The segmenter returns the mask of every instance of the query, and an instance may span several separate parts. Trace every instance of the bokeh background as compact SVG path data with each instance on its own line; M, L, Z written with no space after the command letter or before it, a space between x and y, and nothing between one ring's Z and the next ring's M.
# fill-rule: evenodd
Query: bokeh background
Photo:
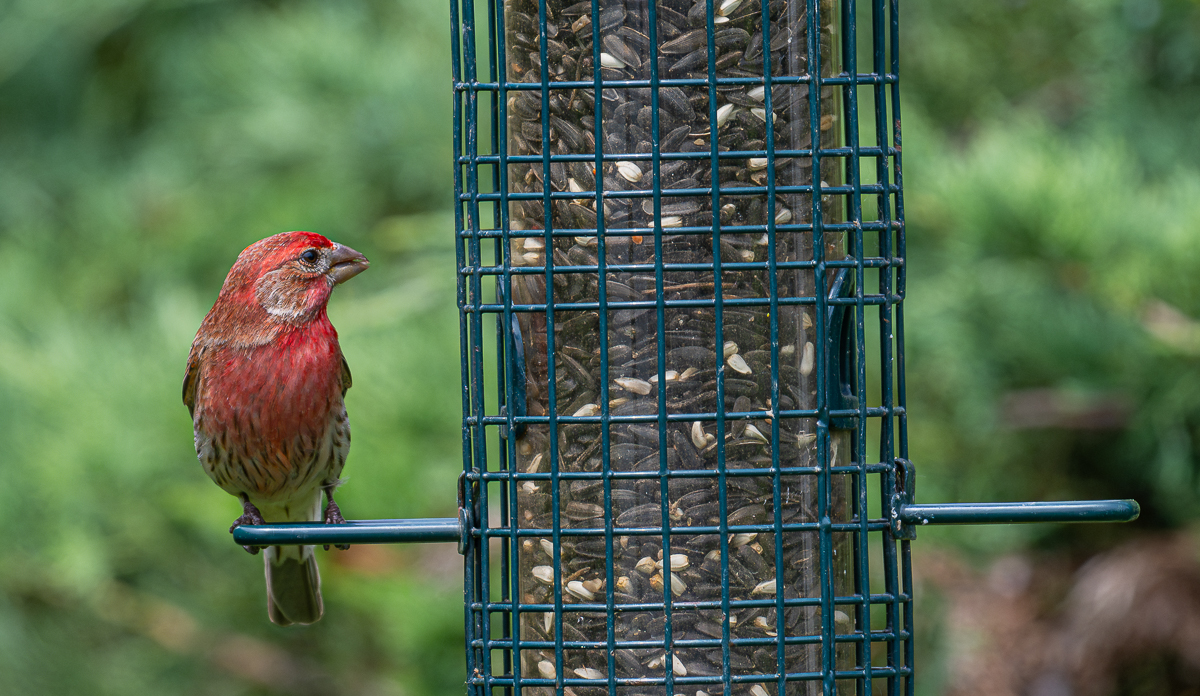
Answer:
M327 617L314 627L280 630L265 617L261 563L232 544L226 530L239 505L209 482L196 463L179 387L190 340L239 249L262 237L291 228L320 231L367 254L373 268L338 291L329 307L356 379L347 400L356 440L339 500L350 518L451 515L460 460L458 342L454 292L448 3L416 0L5 0L0 7L0 693L17 695L454 694L463 691L461 560L450 547L359 547L322 556ZM921 501L1137 497L1144 511L1137 524L928 529L916 545L919 694L1200 694L1200 536L1194 533L1200 490L1200 4L1194 0L902 0L904 154L910 272L906 307L910 432Z

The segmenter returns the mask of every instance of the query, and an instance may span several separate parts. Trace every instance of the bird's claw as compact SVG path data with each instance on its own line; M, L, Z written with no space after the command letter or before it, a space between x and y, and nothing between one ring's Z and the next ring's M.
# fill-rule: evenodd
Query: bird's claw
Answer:
M228 530L232 534L237 527L244 525L264 525L266 523L257 508L247 499L242 499L244 511L240 517L236 519ZM262 547L254 546L243 546L242 548L252 555L257 555Z
M330 500L324 514L324 524L345 524L346 522L340 511L339 507L334 501ZM336 547L340 550L349 550L349 544L337 544ZM324 545L324 550L329 550L329 544Z

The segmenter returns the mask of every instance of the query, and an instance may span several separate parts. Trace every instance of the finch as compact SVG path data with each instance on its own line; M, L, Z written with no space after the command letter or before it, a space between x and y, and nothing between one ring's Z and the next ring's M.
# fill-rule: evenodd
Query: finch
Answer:
M296 231L274 235L248 246L237 258L191 346L183 386L183 400L193 418L195 449L205 472L221 488L240 499L244 512L229 530L247 524L323 521L328 524L345 523L333 497L350 445L350 430L343 397L351 385L351 375L325 308L334 287L367 269L369 263L361 253L314 233ZM311 624L323 616L320 580L313 546L271 547L264 554L269 619L278 625ZM329 502L322 516L322 492ZM245 547L253 555L259 548Z

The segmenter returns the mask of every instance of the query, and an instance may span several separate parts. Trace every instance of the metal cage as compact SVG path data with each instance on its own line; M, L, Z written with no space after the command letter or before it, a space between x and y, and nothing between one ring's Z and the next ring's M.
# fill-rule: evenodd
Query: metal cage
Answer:
M885 679L893 692L911 681L911 617L906 548L891 541L879 502L896 489L892 458L904 455L903 380L892 369L900 350L903 235L895 109L895 57L885 5L875 5L873 74L850 80L856 71L854 7L822 2L510 2L486 7L487 60L476 49L476 6L458 4L462 29L456 121L461 118L460 305L463 309L469 494L479 535L470 542L467 627L471 692L553 693L812 693ZM876 112L872 145L859 143L858 86L871 90ZM881 328L876 373L868 375L868 320ZM866 464L868 422L876 424L880 464ZM863 159L874 164L865 182L860 175Z
M897 6L894 0L504 0L452 0L458 297L461 327L464 473L460 481L458 518L238 527L237 544L457 541L465 557L465 622L468 694L481 695L720 694L913 693L913 614L909 545L916 524L939 523L1128 520L1138 513L1133 501L916 506L907 452L903 362L904 231L898 102Z

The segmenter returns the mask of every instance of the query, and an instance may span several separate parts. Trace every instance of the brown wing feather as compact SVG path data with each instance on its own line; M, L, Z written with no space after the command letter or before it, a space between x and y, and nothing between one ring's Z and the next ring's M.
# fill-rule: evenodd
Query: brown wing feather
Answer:
M346 359L342 356L340 380L342 396L344 397L349 388L352 386L352 375Z
M203 349L194 345L189 355L188 361L182 388L182 393L183 401L189 410L189 414L194 417L195 401L199 377L200 360Z

